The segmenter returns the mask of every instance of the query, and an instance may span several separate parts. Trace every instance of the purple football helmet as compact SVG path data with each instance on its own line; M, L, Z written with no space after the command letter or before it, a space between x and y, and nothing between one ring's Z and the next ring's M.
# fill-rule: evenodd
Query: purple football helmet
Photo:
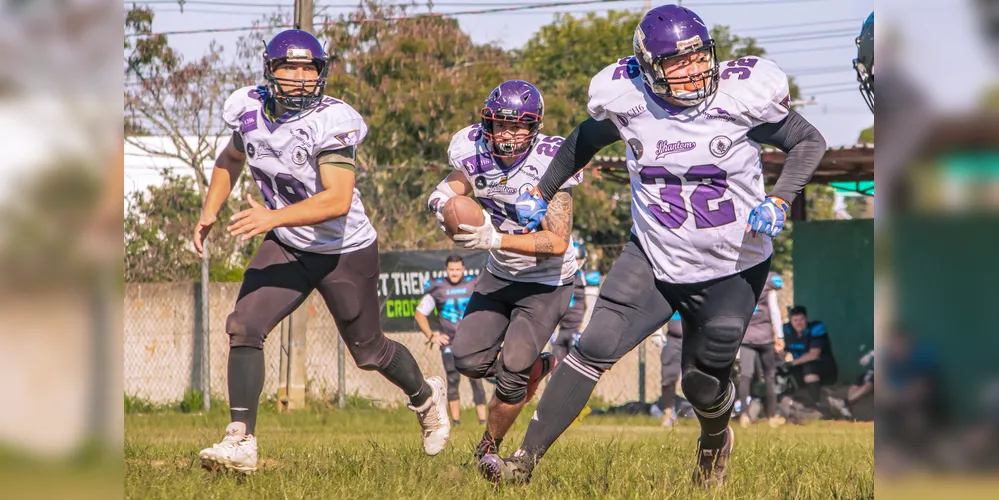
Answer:
M502 158L517 157L529 151L534 145L541 127L544 110L544 104L541 92L533 85L523 80L510 80L502 83L491 92L480 113L481 129L494 156ZM530 133L523 139L515 139L509 142L500 142L495 136L493 124L497 121L526 124Z
M636 29L634 37L634 51L646 84L656 95L670 103L681 106L695 106L717 91L719 71L714 42L706 25L700 17L691 10L674 5L665 5L650 10L643 18ZM677 64L677 60L689 57L701 64L707 63L707 70L668 77L665 69ZM687 84L692 84L694 90L673 90Z
M293 110L309 109L318 105L322 99L330 65L322 45L316 37L305 31L292 29L283 31L275 36L266 46L263 56L264 60L264 75L270 95L279 103L286 108ZM279 65L286 62L304 62L313 64L319 73L315 80L301 80L275 77L274 71Z

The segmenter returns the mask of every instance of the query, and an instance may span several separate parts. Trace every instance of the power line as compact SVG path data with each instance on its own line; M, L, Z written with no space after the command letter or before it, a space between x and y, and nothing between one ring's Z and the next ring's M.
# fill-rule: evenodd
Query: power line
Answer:
M351 19L347 20L327 21L320 24L324 25L347 24L361 24L369 22L379 22L394 21L432 17L444 17L462 15L474 15L564 6L573 6L606 3L616 3L627 0L577 0L571 1L540 3L518 6L440 13L429 12L416 14L409 16L390 16L379 18ZM170 31L155 33L126 34L126 38L141 36L175 35L261 30L276 28L287 28L292 26L286 25L279 26L258 26Z
M834 45L817 47L778 51L773 52L769 51L766 52L766 56L777 55L793 54L834 50L849 49L855 53L856 51L856 46L847 44L838 44Z

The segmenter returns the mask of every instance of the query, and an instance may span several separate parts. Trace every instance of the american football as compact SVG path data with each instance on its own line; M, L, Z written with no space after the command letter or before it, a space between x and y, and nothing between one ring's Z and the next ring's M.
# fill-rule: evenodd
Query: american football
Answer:
M443 207L442 212L446 233L449 237L453 236L459 232L458 225L465 224L475 226L480 226L485 222L482 210L478 203L471 198L466 196L454 196Z

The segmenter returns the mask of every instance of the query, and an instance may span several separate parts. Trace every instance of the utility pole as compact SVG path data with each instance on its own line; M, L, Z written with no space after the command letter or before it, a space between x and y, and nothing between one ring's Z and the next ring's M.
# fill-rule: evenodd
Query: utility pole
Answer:
M645 13L647 13L651 8L651 0L645 0L643 6L642 11L643 17Z
M315 34L313 21L314 19L314 0L295 0L294 9L294 27L297 29L303 30L310 33Z

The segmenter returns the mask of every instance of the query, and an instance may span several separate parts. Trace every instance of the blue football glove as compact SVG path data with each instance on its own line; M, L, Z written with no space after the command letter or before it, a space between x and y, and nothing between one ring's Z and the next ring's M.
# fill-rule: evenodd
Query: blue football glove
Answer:
M781 198L769 196L749 213L747 228L755 237L758 232L774 238L779 234L784 227L786 219L786 212L789 208L789 204Z
M529 231L539 227L545 216L548 204L542 197L539 190L535 187L532 191L526 192L520 195L515 204L518 223Z

